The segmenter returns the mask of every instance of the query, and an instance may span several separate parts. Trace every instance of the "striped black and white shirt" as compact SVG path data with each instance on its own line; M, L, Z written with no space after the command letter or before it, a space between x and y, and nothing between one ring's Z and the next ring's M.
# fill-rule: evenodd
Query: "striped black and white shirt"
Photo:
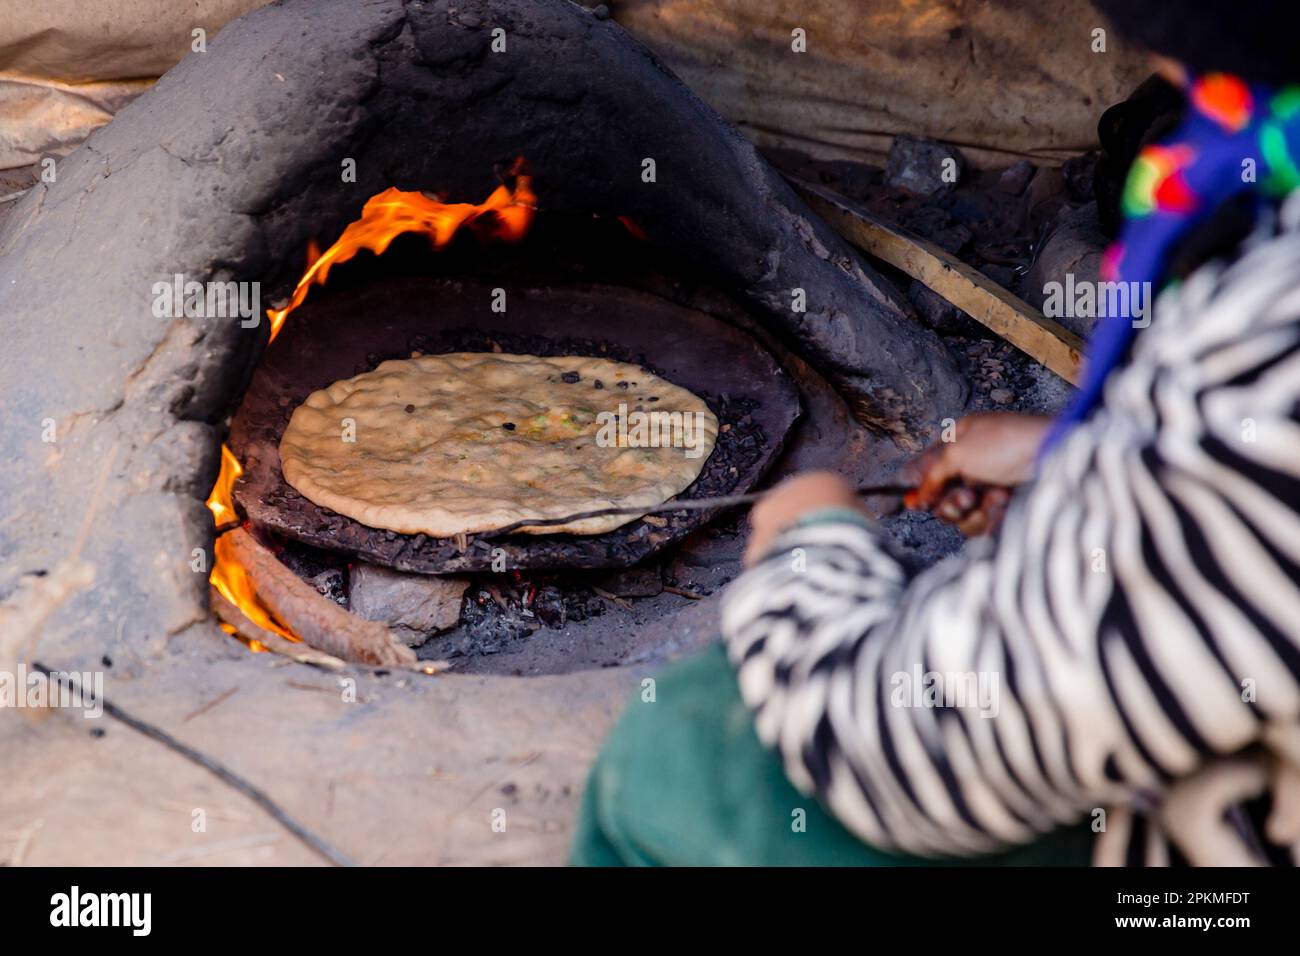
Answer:
M1128 362L1109 377L1102 406L1044 458L1036 481L1017 492L997 537L971 541L962 553L909 577L870 522L835 513L816 515L783 533L763 559L733 583L723 603L722 632L762 740L777 750L794 785L818 796L846 827L876 847L930 856L981 854L1025 843L1054 827L1093 817L1101 808L1157 807L1171 789L1231 755L1254 753L1263 743L1300 765L1300 232L1288 231L1250 248L1233 264L1209 264L1159 298L1151 327L1140 332Z

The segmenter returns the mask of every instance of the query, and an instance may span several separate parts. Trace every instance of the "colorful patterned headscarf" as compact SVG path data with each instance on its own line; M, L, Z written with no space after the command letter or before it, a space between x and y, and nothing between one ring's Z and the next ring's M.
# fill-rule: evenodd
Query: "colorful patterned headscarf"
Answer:
M1168 267L1180 241L1195 227L1209 219L1225 202L1243 194L1252 197L1257 214L1267 204L1276 204L1300 183L1300 85L1277 88L1250 86L1234 76L1216 72L1199 78L1187 86L1188 112L1180 128L1165 141L1142 150L1129 173L1122 201L1123 223L1118 240L1108 248L1102 260L1101 279L1107 282L1147 283L1153 297L1168 279ZM1139 328L1133 315L1100 315L1089 342L1079 393L1055 423L1044 444L1044 452L1100 404L1105 379L1123 360ZM1097 296L1098 305L1126 299Z

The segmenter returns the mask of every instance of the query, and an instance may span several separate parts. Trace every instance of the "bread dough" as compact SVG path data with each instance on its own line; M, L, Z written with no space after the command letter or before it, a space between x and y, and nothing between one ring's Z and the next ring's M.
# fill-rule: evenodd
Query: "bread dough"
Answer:
M313 393L294 411L279 445L284 479L309 500L374 528L439 537L494 530L527 518L550 518L610 507L659 505L694 482L715 445L719 422L700 398L638 366L602 358L573 356L547 357L499 353L452 353L386 361L375 369ZM584 519L563 526L523 529L538 534L601 534L637 519L636 514Z

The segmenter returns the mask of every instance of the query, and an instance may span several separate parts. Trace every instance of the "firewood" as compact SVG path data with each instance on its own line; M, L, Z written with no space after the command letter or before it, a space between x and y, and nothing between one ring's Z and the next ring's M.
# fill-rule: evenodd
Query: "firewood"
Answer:
M320 667L327 670L338 671L345 669L346 661L320 651L305 643L291 641L254 623L240 609L230 602L213 587L210 594L212 608L219 618L247 640L255 640L267 650L297 662Z
M416 667L415 652L396 641L384 625L357 617L321 595L316 590L296 576L246 530L238 529L224 536L223 540L230 556L245 568L254 584L259 598L275 616L305 643L328 654L352 662L385 667Z
M1081 338L936 245L881 220L830 191L796 179L789 180L811 208L848 241L865 252L899 268L1070 383L1078 385L1084 344Z
M694 601L702 600L707 596L684 588L666 584L662 587L665 592L674 594Z

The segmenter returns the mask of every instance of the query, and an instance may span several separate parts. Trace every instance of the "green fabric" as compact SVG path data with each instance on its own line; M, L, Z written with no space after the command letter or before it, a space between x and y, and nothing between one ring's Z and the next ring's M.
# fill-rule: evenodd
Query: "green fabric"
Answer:
M817 509L803 515L795 522L794 527L802 528L831 523L851 523L873 528L875 524L865 513L852 509L838 506Z
M1088 865L1093 837L1086 825L1050 834L1029 846L1000 855L971 860L935 861L880 852L861 842L833 819L814 799L801 795L786 779L777 758L760 744L737 688L734 674L721 645L673 666L656 680L652 702L645 691L635 697L608 739L591 772L577 824L571 863L589 866L657 865L850 866L973 865ZM803 833L795 828L801 816Z

